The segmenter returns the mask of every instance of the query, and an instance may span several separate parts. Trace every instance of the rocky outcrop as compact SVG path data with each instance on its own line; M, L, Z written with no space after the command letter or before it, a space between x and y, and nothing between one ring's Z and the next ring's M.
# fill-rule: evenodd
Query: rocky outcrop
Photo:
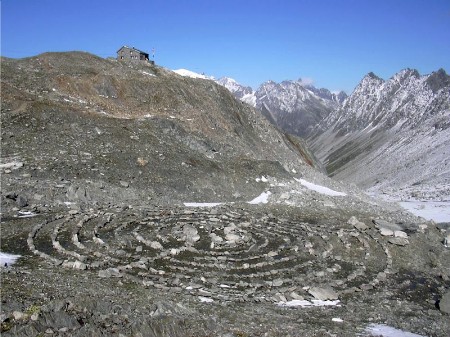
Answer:
M192 199L215 199L228 200L246 198L261 193L260 187L245 183L263 175L283 177L319 166L302 141L293 136L287 136L274 127L255 109L235 99L229 91L211 80L181 76L169 70L150 64L131 64L97 57L87 53L73 52L69 53L48 53L21 60L2 58L2 126L3 164L2 169L12 177L22 171L24 166L37 174L30 174L31 180L45 181L43 172L50 172L58 188L50 193L50 199L84 204L87 208L90 203L107 199L139 200L143 198ZM21 163L13 167L7 163Z

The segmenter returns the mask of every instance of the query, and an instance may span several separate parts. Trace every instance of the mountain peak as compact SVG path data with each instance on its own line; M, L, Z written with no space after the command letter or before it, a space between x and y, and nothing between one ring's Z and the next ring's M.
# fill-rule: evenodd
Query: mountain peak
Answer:
M362 79L369 78L367 79L379 80L383 80L375 74L376 73L370 72Z
M393 76L393 78L396 78L401 80L404 79L411 77L419 78L420 76L418 70L410 68L405 68Z
M442 88L450 85L450 77L442 67L438 71L434 72L428 76L428 78L426 82L432 91L435 92L439 91Z

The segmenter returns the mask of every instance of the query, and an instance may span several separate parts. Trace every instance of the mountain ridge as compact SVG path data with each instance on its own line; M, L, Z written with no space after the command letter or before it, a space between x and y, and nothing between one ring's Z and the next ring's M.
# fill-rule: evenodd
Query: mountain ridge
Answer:
M226 77L216 81L220 84L223 85L235 95L239 99L257 108L270 120L276 125L287 132L303 137L307 136L312 132L312 128L326 116L336 107L341 104L347 96L343 91L336 93L331 93L328 89L322 88L319 89L310 84L306 83L301 79L295 80L287 80L277 83L271 80L265 82L260 85L256 91L248 87L242 86L234 80Z
M354 182L364 188L370 188L373 192L388 191L397 195L399 189L409 190L399 197L409 199L412 194L424 198L448 198L450 178L448 149L450 145L450 76L442 69L427 75L420 75L417 70L405 68L386 81L371 73L366 75L341 107L329 115L319 124L319 129L307 139L313 151L324 164L330 174L338 179ZM434 194L433 189L442 191ZM421 163L426 163L426 171Z

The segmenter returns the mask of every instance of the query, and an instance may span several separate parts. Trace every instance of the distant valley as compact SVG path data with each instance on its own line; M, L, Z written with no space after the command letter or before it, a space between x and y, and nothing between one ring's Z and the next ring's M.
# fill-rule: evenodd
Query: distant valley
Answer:
M306 138L313 153L324 166L331 177L355 184L373 194L382 195L389 199L408 201L427 200L450 201L450 78L442 68L429 75L421 75L414 69L405 69L396 74L390 79L385 81L372 73L367 74L348 98L345 93L333 94L325 89L317 89L310 85L304 85L301 80L278 83L270 81L263 84L254 92L230 79L225 78L217 80L240 99L257 107L271 122L287 132Z

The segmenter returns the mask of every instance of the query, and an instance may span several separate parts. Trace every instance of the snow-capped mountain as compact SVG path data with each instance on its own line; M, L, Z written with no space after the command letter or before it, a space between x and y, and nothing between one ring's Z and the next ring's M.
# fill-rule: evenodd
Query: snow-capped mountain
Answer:
M342 104L343 102L348 96L344 91L336 92L330 92L328 89L322 88L319 89L311 85L306 85L305 88L306 88L314 93L318 96L324 99L334 101L338 103Z
M322 126L330 126L334 124L334 128L348 132L363 129L369 126L376 128L390 128L399 123L401 127L413 126L421 121L425 120L443 110L448 102L448 91L444 88L449 85L449 78L443 69L428 75L420 76L417 70L405 69L396 74L390 79L385 81L372 73L367 74L362 80L348 99L344 102L343 106L327 117Z
M416 70L404 69L386 81L371 73L366 75L341 107L330 113L321 123L315 134L308 139L314 153L326 166L329 173L339 179L353 182L363 187L379 191L402 188L410 194L433 198L437 195L450 195L450 76L442 69L429 75L421 76ZM441 191L436 195L436 188Z
M242 86L234 80L229 78L221 78L217 82L228 89L239 99L258 108L268 119L285 131L297 135L305 137L310 134L317 124L323 120L329 113L339 107L347 96L344 92L336 93L332 93L327 89L322 88L320 89L306 83L300 79L296 81L285 81L278 83L272 81L264 82L255 92L249 87Z
M305 85L303 81L300 79L296 81L285 81L278 83L271 81L266 82L259 87L255 94L256 98L256 107L260 109L266 116L269 115L281 129L293 134L305 137L311 133L319 122L320 122L330 113L339 107L340 103L333 99L333 95L328 89L318 89L310 85Z
M254 107L256 106L256 97L254 92L252 88L248 86L244 86L240 84L235 80L227 77L223 77L215 81L219 84L227 88L235 97L244 102Z

